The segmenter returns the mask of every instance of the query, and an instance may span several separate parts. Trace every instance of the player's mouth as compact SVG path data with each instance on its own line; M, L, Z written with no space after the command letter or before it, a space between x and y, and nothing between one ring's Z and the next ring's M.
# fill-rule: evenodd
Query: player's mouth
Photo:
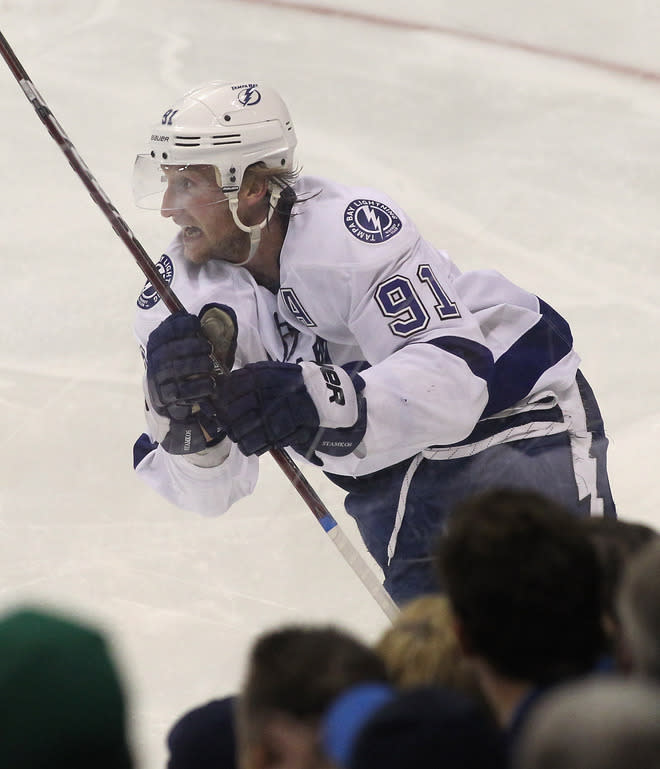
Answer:
M189 241L194 240L199 238L203 235L202 231L199 227L193 226L186 226L182 228L183 236L185 241Z

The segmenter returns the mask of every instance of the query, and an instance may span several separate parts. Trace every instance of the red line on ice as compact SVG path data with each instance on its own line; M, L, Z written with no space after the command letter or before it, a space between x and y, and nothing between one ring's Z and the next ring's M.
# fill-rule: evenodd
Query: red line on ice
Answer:
M441 25L369 14L347 9L329 7L297 2L293 0L242 0L254 4L278 7L325 16L333 16L341 19L358 21L369 24L398 29L430 32L458 39L482 43L511 50L517 50L558 60L572 62L611 73L643 80L660 83L660 73L634 66L585 55L510 39L503 37L458 29Z

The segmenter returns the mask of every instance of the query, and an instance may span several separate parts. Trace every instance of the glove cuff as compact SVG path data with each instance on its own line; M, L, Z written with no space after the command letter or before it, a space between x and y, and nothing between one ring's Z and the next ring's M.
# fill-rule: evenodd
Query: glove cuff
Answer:
M333 429L350 428L357 422L359 414L357 393L352 380L348 373L338 366L308 362L301 362L300 366L306 390L317 409L320 426Z
M232 442L225 436L217 442L214 442L204 449L196 453L183 455L186 460L197 467L208 468L219 466L226 460L230 453Z
M365 387L365 382L357 372L350 376L342 367L304 362L300 364L305 384L319 415L320 426L312 440L306 443L291 444L295 450L314 464L323 465L322 459L315 452L338 457L345 456L353 452L361 442L366 431L367 419L367 403L362 391Z

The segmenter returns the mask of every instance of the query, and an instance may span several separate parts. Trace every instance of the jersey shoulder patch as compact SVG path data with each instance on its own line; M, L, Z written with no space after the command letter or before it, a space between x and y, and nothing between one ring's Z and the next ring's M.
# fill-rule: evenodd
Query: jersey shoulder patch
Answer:
M358 198L351 201L347 206L344 212L344 224L352 236L364 243L375 244L385 242L399 233L402 228L402 221L397 215L387 204L374 199Z

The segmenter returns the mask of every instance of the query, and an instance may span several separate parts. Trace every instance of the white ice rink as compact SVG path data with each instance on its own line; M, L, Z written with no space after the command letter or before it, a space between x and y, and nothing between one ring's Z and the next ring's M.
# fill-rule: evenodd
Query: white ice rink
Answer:
M621 517L660 526L660 479L656 460L660 438L659 290L660 286L660 4L655 0L561 0L551 4L509 0L417 1L371 0L328 2L337 14L320 14L321 0L288 4L221 0L0 0L0 28L99 182L155 260L174 231L168 222L133 207L130 186L133 158L145 146L149 127L184 90L209 78L267 80L281 91L295 118L303 170L384 189L407 209L428 239L448 251L461 268L495 268L550 302L570 321L586 374L597 393L610 437L610 476ZM256 633L285 621L336 621L372 640L387 622L274 464L266 457L257 491L222 518L205 520L167 505L132 475L131 447L142 428L141 365L132 335L134 305L145 279L53 142L4 63L0 62L2 312L0 362L0 611L27 599L81 612L111 633L131 688L132 727L143 768L163 767L165 730L184 709L234 689L240 678L245 651ZM307 474L351 538L357 534L341 511L341 497L322 476Z

